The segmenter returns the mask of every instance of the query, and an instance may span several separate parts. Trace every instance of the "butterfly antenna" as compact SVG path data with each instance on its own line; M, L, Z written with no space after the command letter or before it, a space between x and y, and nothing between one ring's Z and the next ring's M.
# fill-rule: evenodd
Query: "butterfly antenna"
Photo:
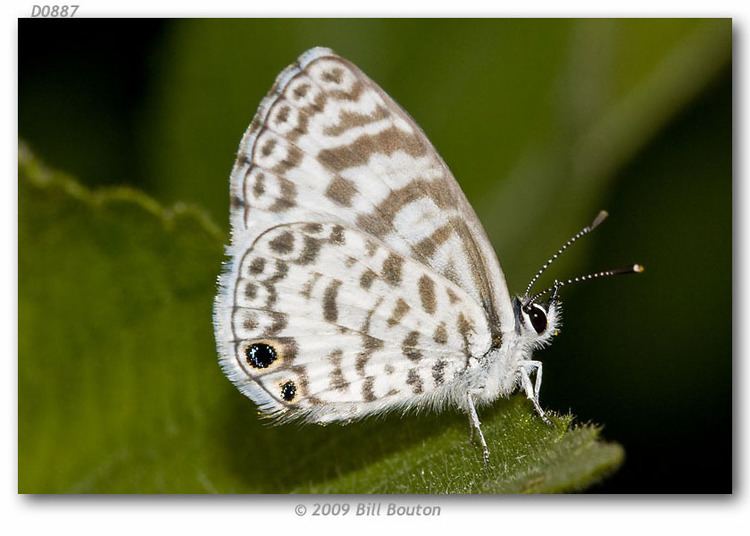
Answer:
M553 286L539 292L532 297L528 303L532 303L542 296L552 291L553 293L552 299L556 300L559 289L564 286L576 283L617 275L637 273L642 273L645 269L641 264L635 264L630 266L614 269L597 272L572 278L562 282L556 280Z
M533 277L527 287L525 295L528 296L533 286L539 278L544 272L560 255L580 238L588 234L601 224L608 216L608 212L601 210L591 224L585 227L571 238L553 255L546 261Z

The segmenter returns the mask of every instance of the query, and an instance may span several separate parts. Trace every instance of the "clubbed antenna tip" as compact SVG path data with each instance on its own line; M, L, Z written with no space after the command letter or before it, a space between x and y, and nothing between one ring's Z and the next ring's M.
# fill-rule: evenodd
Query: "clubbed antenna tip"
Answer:
M608 216L609 215L607 211L603 210L601 210L596 217L588 229L592 230L599 226Z

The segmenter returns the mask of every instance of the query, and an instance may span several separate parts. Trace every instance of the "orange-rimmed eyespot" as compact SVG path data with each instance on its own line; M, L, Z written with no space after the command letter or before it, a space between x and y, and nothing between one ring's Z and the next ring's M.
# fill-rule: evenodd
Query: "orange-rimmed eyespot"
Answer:
M245 357L248 364L254 368L260 369L264 369L270 366L278 357L276 350L271 346L265 343L253 343L246 348L245 353Z
M290 380L283 383L280 390L281 396L286 402L292 401L295 397L297 390L296 386L294 382Z
M241 341L237 347L236 357L245 373L254 378L258 378L275 372L292 364L297 354L296 342L288 337L265 337Z

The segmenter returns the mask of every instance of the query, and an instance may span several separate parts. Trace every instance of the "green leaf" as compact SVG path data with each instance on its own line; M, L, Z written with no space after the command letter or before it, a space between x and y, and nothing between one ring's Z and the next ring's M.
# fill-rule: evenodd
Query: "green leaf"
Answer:
M218 367L213 340L211 308L225 237L199 210L181 205L167 210L141 193L128 189L87 190L69 177L45 167L23 146L19 156L19 491L23 493L156 492L160 493L319 492L441 493L552 492L584 489L617 468L623 457L621 446L602 442L598 426L574 426L572 415L552 416L553 426L544 425L523 397L502 401L480 414L493 457L489 468L482 466L480 449L469 443L467 419L459 414L388 416L346 426L264 426L252 403L233 388Z

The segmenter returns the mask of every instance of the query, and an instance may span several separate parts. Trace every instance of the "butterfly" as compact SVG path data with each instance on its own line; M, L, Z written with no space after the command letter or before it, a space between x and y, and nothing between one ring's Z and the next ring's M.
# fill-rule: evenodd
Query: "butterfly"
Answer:
M490 458L476 409L521 388L542 418L548 420L539 402L543 363L532 358L533 351L550 343L560 324L559 288L575 281L643 270L639 265L593 274L554 284L550 289L531 295L532 285L557 256L604 220L604 212L563 246L535 275L523 296L511 297L489 238L450 171L415 121L357 67L327 48L313 48L281 73L242 138L230 180L231 242L214 307L215 335L223 371L242 393L254 401L261 413L282 422L294 419L317 423L348 422L385 411L458 407L467 413L481 444L485 461Z

